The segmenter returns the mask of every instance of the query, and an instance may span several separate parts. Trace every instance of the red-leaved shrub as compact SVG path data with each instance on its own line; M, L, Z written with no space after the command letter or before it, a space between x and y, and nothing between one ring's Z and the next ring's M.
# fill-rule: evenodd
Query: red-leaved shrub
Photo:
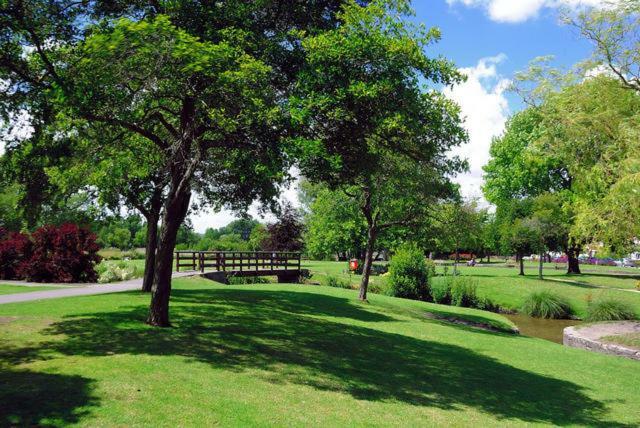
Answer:
M97 254L99 247L96 241L96 235L85 229L73 224L64 224L58 227L54 226L44 226L35 231L32 235L33 248L30 258L21 271L22 275L27 281L61 283L84 282L97 282L98 276L95 270L95 265L100 262L101 257Z
M20 279L25 266L31 255L32 245L27 235L16 232L8 232L0 228L0 279L10 280L15 279Z

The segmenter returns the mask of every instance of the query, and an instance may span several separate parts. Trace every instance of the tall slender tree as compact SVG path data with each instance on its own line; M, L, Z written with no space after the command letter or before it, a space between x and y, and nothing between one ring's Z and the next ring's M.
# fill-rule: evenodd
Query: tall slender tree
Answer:
M326 182L331 188L345 188L360 209L367 223L366 255L359 299L365 300L376 239L382 228L412 225L435 198L451 194L452 188L447 177L463 168L464 163L447 158L446 151L467 139L461 124L458 107L437 91L424 89L422 81L448 85L461 81L462 77L450 62L442 58L432 59L425 55L424 48L440 38L438 29L425 30L411 25L402 15L411 13L408 1L389 1L377 0L365 7L349 4L339 16L341 23L335 30L305 38L302 44L307 56L307 63L301 74L297 88L299 96L292 100L294 119L306 128L307 136L297 140L301 171L312 181Z

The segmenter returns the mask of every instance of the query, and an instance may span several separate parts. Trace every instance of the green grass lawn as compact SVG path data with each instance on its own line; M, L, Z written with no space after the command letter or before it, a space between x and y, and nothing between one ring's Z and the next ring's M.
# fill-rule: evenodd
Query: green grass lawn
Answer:
M171 303L173 329L154 329L144 324L149 296L134 292L41 301L0 306L0 425L167 426L369 426L392 425L419 426L507 426L534 425L631 426L640 424L640 408L637 404L639 372L635 361L565 347L538 339L485 331L429 318L427 314L473 319L507 327L507 321L499 315L372 295L369 304L358 303L356 291L314 286L288 285L226 286L200 279L175 279Z
M527 270L524 277L518 276L518 269L501 267L473 267L459 266L459 270L462 275L475 277L478 281L478 291L481 296L489 299L503 307L512 310L519 310L528 294L534 291L550 289L567 298L579 317L583 317L586 313L588 302L602 298L611 298L625 301L632 305L640 318L640 293L622 290L635 290L639 278L633 276L598 273L593 273L578 275L567 275L563 269L556 270L548 266L544 271L544 280L538 280L537 271ZM330 275L349 281L356 287L360 281L360 275L348 275L347 262L313 261L305 261L302 265L313 273L312 281L323 283L323 279ZM386 282L386 276L372 276L371 280L373 284ZM438 267L438 274L444 273L444 267ZM441 281L443 277L436 277L433 281ZM453 269L449 267L448 271L450 275Z
M582 317L586 314L587 302L603 298L610 298L628 302L635 310L637 315L640 316L640 293L625 290L635 289L636 279L625 276L600 274L567 275L562 271L551 271L545 272L545 280L539 280L536 274L527 272L525 277L517 276L517 269L465 267L460 267L461 275L471 276L477 279L479 294L506 308L517 310L521 307L527 295L534 291L549 289L565 297L571 304L577 316ZM435 281L442 280L438 276Z
M62 287L48 286L23 286L4 284L0 284L0 295L12 294L34 292L34 291L51 290L60 288Z

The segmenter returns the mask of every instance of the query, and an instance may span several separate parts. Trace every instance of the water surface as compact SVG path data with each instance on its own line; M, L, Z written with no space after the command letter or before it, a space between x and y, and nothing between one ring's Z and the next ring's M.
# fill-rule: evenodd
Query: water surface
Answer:
M563 328L576 325L581 324L581 320L566 320L544 319L535 318L520 314L505 314L504 316L512 321L518 328L521 334L528 336L535 337L551 341L557 343L562 344L563 340Z

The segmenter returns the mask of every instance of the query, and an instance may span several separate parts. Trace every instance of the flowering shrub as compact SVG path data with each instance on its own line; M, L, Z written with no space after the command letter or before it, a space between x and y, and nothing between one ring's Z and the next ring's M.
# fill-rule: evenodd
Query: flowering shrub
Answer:
M23 278L30 281L41 282L67 283L74 282L95 282L98 278L95 267L100 261L100 257L97 253L99 249L96 239L96 235L85 229L73 224L64 224L58 227L54 226L44 226L32 233L32 251L30 259L25 263L21 272Z
M0 228L0 279L8 280L21 278L26 262L30 257L32 249L31 241L29 240L28 236L17 232L8 232Z

